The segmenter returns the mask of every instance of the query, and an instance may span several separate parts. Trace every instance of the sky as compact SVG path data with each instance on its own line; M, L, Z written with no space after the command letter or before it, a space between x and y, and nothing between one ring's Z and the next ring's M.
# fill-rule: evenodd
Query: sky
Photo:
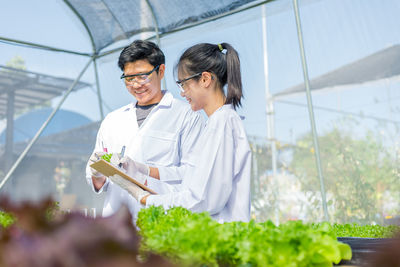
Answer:
M303 78L295 20L292 1L279 0L266 5L267 65L263 60L262 8L255 8L239 14L167 36L161 39L161 46L166 55L167 70L166 74L167 88L180 99L172 71L176 60L185 48L200 42L208 42L212 43L229 42L238 50L241 58L244 95L243 107L237 111L246 118L244 122L248 135L265 138L267 131L265 90L268 85L271 95L303 82ZM300 0L300 12L309 77L313 78L390 46L399 43L400 38L398 14L400 10L400 3L395 0L378 1L374 0L365 1L361 0ZM16 0L3 3L0 12L0 36L82 52L91 52L91 47L89 39L80 22L62 1L45 0L41 1ZM343 114L339 112L344 111L400 120L396 110L400 103L398 79L389 79L370 85L355 85L312 93L315 107L324 107L340 110L336 113L315 109L315 116L319 132L328 131ZM89 59L85 57L63 54L0 43L0 64L4 64L15 56L21 56L25 61L28 70L74 79ZM310 131L309 115L307 110L305 94L287 97L286 102L275 102L275 136L283 142L293 142L303 134ZM119 77L121 73L117 66L118 52L98 61L104 109L106 113L132 101ZM94 86L70 95L61 108L78 112L93 120L100 120L97 98ZM83 80L95 85L94 70L92 65L83 76ZM117 43L115 46L125 46L134 38ZM366 127L373 127L374 121L364 119ZM268 68L268 79L266 84L264 74L264 68ZM56 97L53 101L54 107L60 99Z

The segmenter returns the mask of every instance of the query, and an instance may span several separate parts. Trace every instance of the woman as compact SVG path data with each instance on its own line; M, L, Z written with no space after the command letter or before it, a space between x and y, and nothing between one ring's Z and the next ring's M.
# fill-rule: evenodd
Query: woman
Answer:
M220 222L235 221L250 221L250 177L251 155L249 146L241 119L234 109L241 105L242 88L239 57L237 52L231 45L224 43L218 45L203 43L191 47L184 52L177 63L178 79L177 83L181 90L181 95L186 98L194 111L204 110L208 117L208 121L192 154L191 161L194 167L186 171L182 184L178 191L159 195L151 195L120 177L114 176L110 178L127 190L142 204L147 206L156 205L162 205L166 208L177 206L181 206L196 212L208 211L215 220ZM227 96L223 91L227 84ZM136 163L128 160L127 164Z

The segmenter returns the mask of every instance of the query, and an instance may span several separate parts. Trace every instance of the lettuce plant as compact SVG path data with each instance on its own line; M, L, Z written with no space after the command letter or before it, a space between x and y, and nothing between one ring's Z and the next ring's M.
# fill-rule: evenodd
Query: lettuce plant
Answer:
M111 156L112 158L112 153L107 153L109 154L104 154L101 158L108 162L110 162Z
M348 245L337 241L336 237L333 233L329 224L322 224L318 226L304 224L300 221L292 221L276 226L270 221L259 223L252 221L248 223L234 222L220 224L215 221L206 213L193 213L181 207L176 207L166 211L161 207L150 207L139 212L137 223L143 238L142 245L142 250L154 252L167 257L180 265L233 266L319 266L331 266L338 263L343 259L351 259L351 250Z
M332 228L334 233L338 237L352 237L375 238L388 238L392 237L396 235L396 233L400 233L400 226L392 225L387 226L373 225L361 225L354 223L352 224L333 224Z

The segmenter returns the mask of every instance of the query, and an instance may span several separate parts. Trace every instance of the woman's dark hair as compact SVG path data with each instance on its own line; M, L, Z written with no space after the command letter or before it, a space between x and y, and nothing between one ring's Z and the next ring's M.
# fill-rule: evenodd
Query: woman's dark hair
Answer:
M181 56L175 68L183 71L190 75L207 71L216 75L222 90L227 83L227 89L226 104L232 104L234 108L241 106L242 91L242 87L239 56L236 50L228 43L222 43L217 45L206 43L201 43L188 48ZM225 49L227 53L223 53Z
M133 43L123 49L119 57L118 66L123 71L126 64L132 62L145 59L149 61L149 63L155 67L162 64L165 64L165 58L164 54L156 44L152 42L148 41L139 40L135 40ZM158 68L157 71L158 73Z

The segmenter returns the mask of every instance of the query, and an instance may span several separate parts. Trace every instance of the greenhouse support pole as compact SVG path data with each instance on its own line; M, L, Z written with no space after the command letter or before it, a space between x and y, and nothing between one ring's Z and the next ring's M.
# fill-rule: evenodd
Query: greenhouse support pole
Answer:
M329 215L327 209L326 195L325 191L324 180L322 171L320 153L318 141L318 137L315 122L312 100L310 89L309 79L307 66L305 53L302 32L300 17L299 13L298 2L297 0L293 0L296 23L300 51L303 73L307 99L308 108L313 138L313 142L315 153L316 162L320 184L321 193L323 208L324 216L326 221L329 222Z
M100 86L98 74L97 62L95 57L93 57L93 61L94 67L95 76L97 92L98 100L99 104L99 108L101 119L102 120L104 119L104 115L102 102L102 98L100 88Z
M258 170L257 161L257 151L256 142L253 142L253 144L251 147L252 153L252 162L251 160L253 167L253 177L255 177L257 178L255 182L254 183L255 186L254 191L257 194L261 193L260 192L260 182Z
M274 114L274 106L273 99L270 92L269 83L268 53L267 42L267 28L266 7L266 3L262 7L262 25L263 47L263 58L264 70L265 90L266 104L267 126L267 138L271 148L271 157L272 173L274 184L274 190L275 205L274 209L275 217L275 224L279 226L279 211L280 207L279 202L279 181L277 181L277 160L276 141L275 137Z
M0 191L16 169L29 151L33 145L47 126L66 99L69 95L70 93L79 81L89 66L90 64L94 59L95 58L91 58L66 92L58 104L38 131L24 150L13 165L4 178L1 182L0 185Z
M6 129L6 136L5 149L4 160L5 158L4 165L4 171L6 172L10 169L13 159L13 154L14 132L14 118L15 96L15 91L12 89L10 89L7 94L7 105L6 118L7 122Z
M150 0L146 0L146 2L151 12L153 21L154 21L155 29L157 44L161 49L160 35L159 34L158 22L154 12L154 10L149 1ZM164 77L163 82L162 80L164 90L167 90L166 79L165 75L164 73Z

